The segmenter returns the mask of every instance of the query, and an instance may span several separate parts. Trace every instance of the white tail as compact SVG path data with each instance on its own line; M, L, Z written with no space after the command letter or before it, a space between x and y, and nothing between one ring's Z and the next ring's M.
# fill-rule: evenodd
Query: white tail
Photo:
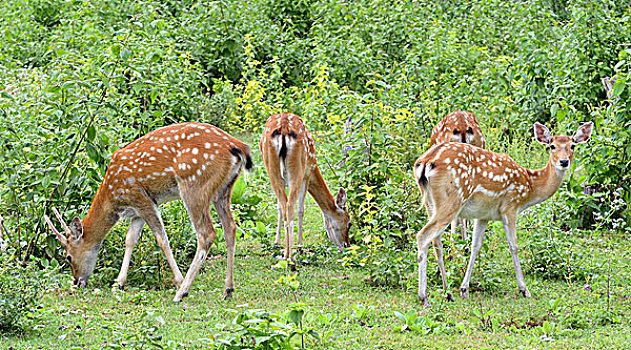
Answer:
M481 148L485 148L485 140L480 127L474 114L470 112L460 111L455 111L445 116L432 130L430 141L430 147L440 143L453 142L467 143ZM465 220L454 219L451 224L451 228L452 238L456 233L456 229L459 225L462 239L467 240L467 236L466 231L468 226ZM434 243L443 245L440 241Z
M212 125L197 123L181 123L160 128L136 140L114 153L104 178L84 220L76 218L67 226L56 209L52 209L64 228L65 235L58 232L48 217L44 218L65 248L76 286L84 287L93 271L99 250L105 237L119 219L132 219L127 233L124 259L117 282L121 289L125 283L132 253L145 223L149 226L166 257L174 276L174 281L178 289L173 301L179 301L186 296L216 236L210 216L209 207L213 202L223 227L227 246L227 268L225 284L225 296L230 297L234 289L233 274L236 228L230 209L232 188L243 166L248 169L253 166L248 146ZM197 252L184 279L173 257L158 208L159 204L182 198L197 234L198 242Z
M563 178L573 159L574 145L589 141L593 128L593 123L589 122L582 125L572 137L564 136L552 136L546 127L537 123L533 126L537 141L548 146L550 150L549 162L544 168L537 170L526 169L518 164L507 155L494 153L468 144L456 143L444 143L432 147L417 160L414 167L414 173L424 198L424 203L429 219L427 225L417 234L419 273L419 299L423 302L427 301L426 284L427 253L430 243L439 237L446 226L457 217L475 219L470 260L461 288L461 295L467 299L472 269L482 244L485 227L490 220L497 220L503 223L514 265L519 290L526 297L531 296L525 283L519 261L516 237L516 222L518 214L523 210L545 200L554 194L562 184ZM441 252L438 264L443 265ZM440 270L444 282L444 269Z
M302 245L303 241L302 232L302 224L306 192L308 191L322 210L326 231L330 240L339 247L344 247L349 245L348 233L350 225L350 218L346 205L347 195L342 187L335 198L331 195L319 170L316 160L315 143L300 117L286 113L271 116L266 122L260 144L262 159L270 179L271 186L278 199L278 224L275 243L280 245L280 238L284 219L285 223L285 246L284 255L285 259L291 259L293 243L293 232L296 202L298 206L298 244ZM289 196L285 191L285 187L289 187Z

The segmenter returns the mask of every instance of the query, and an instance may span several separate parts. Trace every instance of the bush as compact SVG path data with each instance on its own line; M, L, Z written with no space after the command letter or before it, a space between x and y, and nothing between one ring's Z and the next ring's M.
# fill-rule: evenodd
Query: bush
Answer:
M39 294L42 290L42 274L37 266L33 263L23 267L10 256L4 252L0 252L0 333L17 331L23 328L26 321L38 307L38 298Z

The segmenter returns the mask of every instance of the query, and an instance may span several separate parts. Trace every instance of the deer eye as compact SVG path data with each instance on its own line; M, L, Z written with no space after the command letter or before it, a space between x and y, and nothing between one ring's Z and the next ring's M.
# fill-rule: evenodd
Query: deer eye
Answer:
M69 254L67 257L66 255L66 260L68 263L72 263L72 258Z
M574 150L575 146L573 143L570 147L573 151Z
M551 150L555 150L557 148L553 145L549 145L549 149Z
M456 129L457 130L453 130L453 134L455 135L459 135L460 134L460 130Z

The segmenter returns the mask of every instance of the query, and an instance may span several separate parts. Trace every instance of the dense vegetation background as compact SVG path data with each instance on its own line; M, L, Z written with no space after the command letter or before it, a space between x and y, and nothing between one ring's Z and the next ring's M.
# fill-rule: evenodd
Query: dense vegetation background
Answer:
M0 3L0 214L2 218L3 264L25 264L34 260L38 266L58 267L61 249L42 218L55 205L68 217L84 216L114 151L157 127L183 121L203 121L219 126L248 142L257 154L259 136L267 116L280 111L300 114L317 138L318 159L332 190L345 186L354 223L351 235L356 245L339 259L345 266L366 269L371 284L414 286L414 234L424 225L425 215L411 172L413 161L426 149L431 129L448 112L459 109L475 112L492 151L507 153L527 167L542 167L548 157L544 148L532 141L532 122L543 122L555 133L572 133L582 122L593 120L596 125L593 140L577 148L573 170L560 191L531 224L557 232L592 232L628 240L631 235L631 217L627 204L631 199L631 15L628 2L579 0L481 1L346 1L306 0L209 1L175 0L13 0ZM238 183L234 202L241 239L269 244L275 224L274 202L260 164L251 177ZM569 275L585 279L593 275L593 267L577 263L587 252L545 232L529 235L535 252L529 265L544 277L564 279ZM169 276L156 244L149 240L136 247L134 278L151 283ZM120 225L106 242L94 280L110 283L121 262L125 230ZM176 203L165 206L164 215L170 231L191 232L185 210ZM186 264L195 248L194 234L170 235L179 263ZM479 287L490 291L497 283L490 271ZM613 82L609 96L603 86L603 78ZM463 272L454 267L450 275L456 281ZM467 242L451 242L456 252Z

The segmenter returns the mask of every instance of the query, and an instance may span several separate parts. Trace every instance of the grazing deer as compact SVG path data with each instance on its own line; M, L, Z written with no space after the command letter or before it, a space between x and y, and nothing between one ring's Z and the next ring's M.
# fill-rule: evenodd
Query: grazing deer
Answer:
M516 220L520 212L551 197L562 184L563 178L573 159L575 145L590 140L594 124L590 122L582 125L572 137L564 136L552 136L546 127L538 123L534 123L534 133L537 141L548 146L550 154L546 167L538 170L532 170L522 167L507 155L494 153L468 144L456 143L444 143L432 147L417 160L414 166L414 174L424 198L424 203L429 219L427 225L417 234L419 274L419 284L418 297L423 302L427 302L426 283L427 255L430 243L439 237L446 226L457 217L475 219L470 260L460 290L462 297L468 298L468 289L473 266L481 247L487 223L491 220L502 221L514 265L519 290L523 296L530 297L519 262L516 235ZM441 271L441 277L445 282L444 267ZM439 266L443 264L441 252L439 262Z
M454 111L443 118L434 128L431 134L430 143L430 147L440 143L455 142L467 143L481 148L485 148L485 142L483 134L474 114L470 112L460 111ZM451 224L451 228L452 238L456 233L456 227L460 226L462 239L467 241L467 236L466 232L467 226L464 220L455 219ZM441 244L439 241L435 244Z
M298 203L298 244L303 245L302 226L305 198L307 190L322 210L326 231L329 238L335 245L341 248L349 245L350 216L346 207L347 196L344 189L340 188L335 199L330 193L317 165L314 140L304 124L301 118L292 114L284 113L270 116L266 122L260 143L260 148L263 162L269 176L272 188L278 199L278 224L275 243L280 244L281 231L285 220L285 231L284 258L290 260L292 254L295 211L296 203ZM289 195L286 194L285 187L289 187Z
M166 257L174 276L174 282L178 289L173 301L179 301L186 296L216 236L211 219L209 206L213 202L223 227L227 246L227 267L224 296L229 298L234 290L233 276L236 226L230 210L230 203L233 186L243 167L250 170L252 162L248 146L212 125L199 123L182 123L159 128L136 140L114 153L104 178L84 220L75 217L68 227L57 210L52 208L65 231L65 236L56 230L49 218L45 219L65 249L67 260L71 268L75 285L84 287L93 271L99 250L106 235L119 219L132 219L125 240L125 253L117 283L121 289L125 283L133 249L146 222ZM173 256L158 208L160 204L182 198L197 235L197 252L184 279Z

